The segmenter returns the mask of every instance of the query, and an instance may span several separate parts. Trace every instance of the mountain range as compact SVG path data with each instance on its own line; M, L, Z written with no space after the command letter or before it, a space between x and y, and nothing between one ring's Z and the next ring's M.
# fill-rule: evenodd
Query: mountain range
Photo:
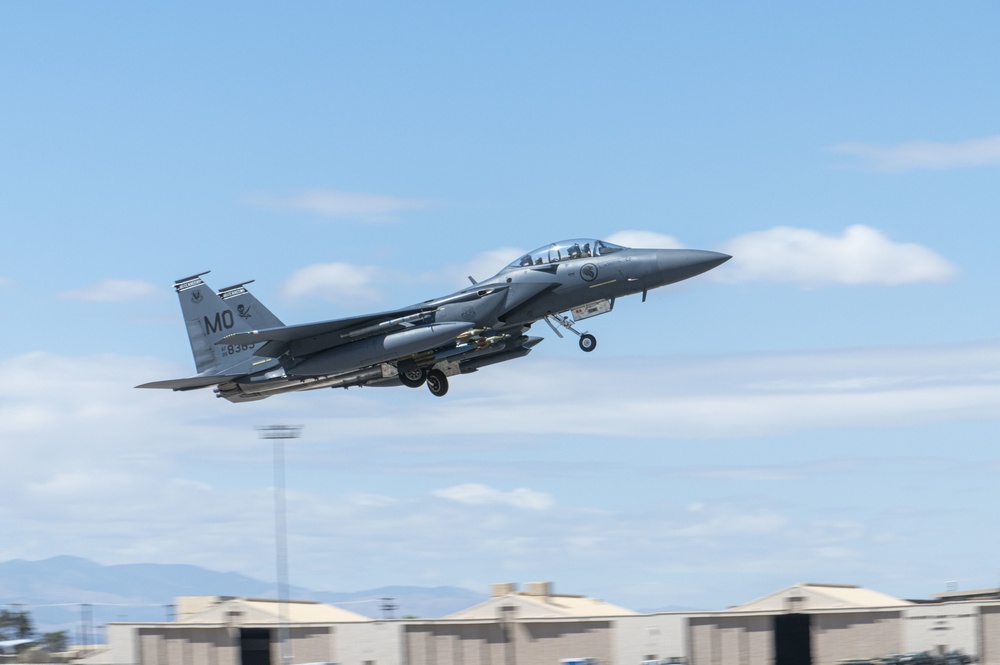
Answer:
M175 596L208 595L267 598L277 598L276 585L240 574L218 572L192 565L172 564L125 564L105 566L80 557L57 556L39 561L11 560L0 563L0 606L21 605L31 614L38 632L67 630L75 642L102 642L100 627L109 622L124 621L163 621L172 619ZM384 616L382 599L390 598L396 607L392 616L439 617L482 602L487 595L456 587L386 586L353 592L321 592L295 587L289 590L290 598L339 605L360 614L373 617Z

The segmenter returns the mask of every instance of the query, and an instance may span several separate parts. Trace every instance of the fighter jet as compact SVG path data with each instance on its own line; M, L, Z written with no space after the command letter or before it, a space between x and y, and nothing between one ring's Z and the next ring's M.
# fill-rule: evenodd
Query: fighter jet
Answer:
M578 322L612 311L617 298L641 293L643 302L649 290L700 275L732 257L711 251L679 249L632 249L596 239L572 239L546 245L516 259L491 278L477 282L455 293L399 309L313 323L285 325L249 292L244 282L213 293L202 279L207 272L179 279L175 283L198 374L191 377L146 383L137 387L184 391L214 386L215 394L232 402L246 402L293 391L356 386L426 386L434 396L447 394L449 378L527 355L543 338L526 334L534 323L544 320L561 339L561 328L577 335L581 350L592 353L597 343L595 336L575 329Z

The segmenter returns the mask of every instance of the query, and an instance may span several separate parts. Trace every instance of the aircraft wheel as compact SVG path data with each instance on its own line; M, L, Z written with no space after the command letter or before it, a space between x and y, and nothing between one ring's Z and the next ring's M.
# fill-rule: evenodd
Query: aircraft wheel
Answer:
M449 386L448 380L445 374L439 370L433 369L428 372L426 382L428 388L433 395L439 397L443 396L447 393Z
M413 388L417 388L425 383L427 376L426 372L421 368L412 368L401 372L399 372L399 381L405 386Z
M580 348L585 352L592 352L596 348L597 342L596 338L592 335L589 334L585 334L580 337L579 344Z

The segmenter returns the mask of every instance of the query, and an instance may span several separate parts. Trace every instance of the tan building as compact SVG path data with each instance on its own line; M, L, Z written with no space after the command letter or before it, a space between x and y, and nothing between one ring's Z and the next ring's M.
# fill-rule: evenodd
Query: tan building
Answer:
M493 584L490 599L480 604L444 617L448 620L486 619L495 620L506 614L508 619L519 618L566 618L628 616L637 614L636 612L599 600L579 595L555 594L552 582L529 582L524 591L518 591L518 585L514 583Z
M210 597L178 598L177 621L161 623L125 623L108 625L109 649L84 661L96 665L281 665L283 642L291 663L337 663L341 665L559 665L563 660L590 658L602 665L639 665L649 661L693 665L834 665L845 659L872 658L895 653L956 650L979 656L982 665L1000 665L1000 598L912 602L851 585L799 584L724 611L641 614L595 599L553 592L551 583L529 583L522 592L513 584L495 585L490 600L442 619L376 620L318 603Z
M146 665L266 665L282 663L282 643L292 650L292 662L300 663L328 661L330 654L336 651L337 628L359 624L368 625L372 619L337 607L309 601L285 601L209 596L187 596L176 599L177 619L173 622L141 624L137 623L108 624L108 650L87 658L84 662L95 665L141 664Z
M831 584L801 583L729 609L729 611L778 613L783 612L807 612L819 610L876 608L909 606L915 603L853 585Z

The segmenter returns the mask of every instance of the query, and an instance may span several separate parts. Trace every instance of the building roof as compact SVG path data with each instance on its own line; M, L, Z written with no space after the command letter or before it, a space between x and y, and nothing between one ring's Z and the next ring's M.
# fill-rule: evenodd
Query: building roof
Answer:
M800 583L741 605L730 608L731 611L801 612L824 609L876 608L887 607L910 606L913 602L854 585L809 583Z
M989 588L991 589L968 590L960 590L938 593L934 594L934 598L940 602L960 601L971 600L990 600L1000 598L1000 588Z
M280 623L284 617L288 623L335 623L372 621L369 618L338 607L311 601L285 601L283 610L281 601L274 599L260 599L211 596L188 596L177 598L177 623L222 623L245 624Z
M561 617L574 618L636 615L636 612L596 599L578 595L556 594L552 592L552 584L548 582L528 583L526 591L518 591L516 584L494 584L492 597L484 602L444 617L453 620L488 619L494 620L502 616L507 616L512 619L537 618L557 618Z

